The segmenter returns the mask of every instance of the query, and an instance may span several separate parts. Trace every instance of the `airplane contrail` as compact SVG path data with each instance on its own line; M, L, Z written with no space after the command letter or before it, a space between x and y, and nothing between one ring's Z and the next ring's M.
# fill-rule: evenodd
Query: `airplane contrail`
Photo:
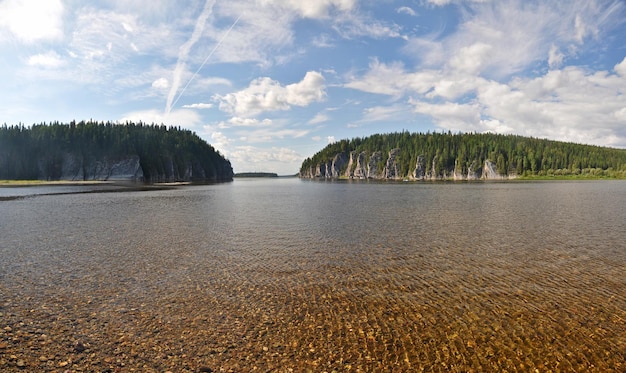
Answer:
M217 50L233 28L237 24L241 17L241 14L234 22L212 50L192 76L184 87L179 94L174 102L169 107L170 111L172 106L175 106L178 101L192 81L214 53ZM169 109L168 112L169 114Z
M185 63L192 47L198 41L202 35L207 19L211 15L215 0L207 0L203 10L196 22L191 38L180 47L178 59L174 72L173 81L168 96L164 113L169 114L171 110L173 100L180 85L182 75L184 71Z

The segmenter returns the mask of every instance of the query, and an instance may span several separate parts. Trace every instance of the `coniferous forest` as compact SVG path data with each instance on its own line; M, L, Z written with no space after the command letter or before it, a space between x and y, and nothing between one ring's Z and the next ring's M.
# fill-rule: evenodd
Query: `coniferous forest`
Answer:
M300 175L310 174L319 165L330 164L338 154L357 154L363 152L369 155L379 151L378 167L382 170L392 152L395 158L394 163L402 177L409 177L415 168L419 157L433 174L432 179L445 178L456 170L463 174L488 161L493 163L500 174L504 176L535 178L548 177L593 177L626 178L626 150L613 148L564 142L528 137L487 133L480 134L458 133L411 133L406 132L378 134L362 138L346 139L330 144L310 158L306 159L301 166ZM343 164L339 174L345 175L347 164Z
M135 162L139 177L133 179L149 182L178 181L232 181L233 172L230 162L212 147L193 132L179 127L168 127L162 125L127 122L123 124L108 122L83 121L79 122L72 121L68 125L56 122L48 124L44 123L30 126L16 125L0 127L0 179L13 180L53 180L68 179L70 174L72 180L106 179L107 173L118 172L120 167L130 168Z

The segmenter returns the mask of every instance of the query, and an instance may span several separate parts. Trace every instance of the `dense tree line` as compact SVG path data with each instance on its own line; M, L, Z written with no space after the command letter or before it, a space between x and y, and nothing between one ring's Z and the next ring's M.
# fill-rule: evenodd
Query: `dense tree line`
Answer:
M385 163L390 150L400 149L397 161L402 175L409 175L415 168L418 156L423 156L429 168L433 167L437 176L449 173L456 168L463 173L467 173L468 169L479 167L488 159L495 164L499 173L503 175L531 176L570 175L590 174L594 176L626 177L626 150L519 136L487 133L481 134L457 133L410 133L406 131L398 133L378 134L363 138L346 139L330 144L310 158L304 161L301 168L301 173L317 165L330 162L338 153L365 152L369 155L376 151L381 151L383 155L380 167Z
M161 181L175 175L184 175L191 165L196 171L192 179L221 181L232 180L233 171L230 163L217 151L193 132L179 127L169 127L162 125L127 122L123 124L107 122L83 121L79 122L72 121L68 124L62 124L58 122L37 124L30 126L16 125L0 127L0 179L39 179L43 173L49 179L57 179L60 175L60 164L64 156L68 154L76 155L86 162L106 158L118 158L126 156L138 156L143 173L144 181Z

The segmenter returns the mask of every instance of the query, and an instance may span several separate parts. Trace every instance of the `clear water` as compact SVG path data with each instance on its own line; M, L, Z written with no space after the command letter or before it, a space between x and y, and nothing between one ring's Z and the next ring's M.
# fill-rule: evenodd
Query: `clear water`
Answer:
M42 186L38 196L0 202L0 309L12 330L0 335L8 343L6 353L22 355L30 367L50 367L67 360L82 369L126 368L183 371L206 367L227 371L348 371L624 371L626 364L626 181L499 183L409 183L319 182L290 179L237 180L233 183L139 192L56 194ZM34 351L27 341L14 340L20 321L26 333L52 335L54 340ZM81 354L66 346L78 340L87 345L89 354ZM36 361L41 352L56 356L55 361ZM4 368L12 366L11 358L4 357Z

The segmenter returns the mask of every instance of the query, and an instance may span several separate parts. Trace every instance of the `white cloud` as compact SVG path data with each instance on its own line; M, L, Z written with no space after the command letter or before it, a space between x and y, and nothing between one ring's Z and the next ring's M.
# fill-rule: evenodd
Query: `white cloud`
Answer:
M200 38L202 36L205 26L207 20L212 13L212 9L215 3L215 0L207 0L203 9L195 24L193 32L191 36L180 48L177 62L173 73L172 84L167 99L165 110L166 112L170 111L174 100L182 81L182 76L186 69L185 64L191 49Z
M275 172L281 175L295 174L301 164L303 157L295 150L284 147L279 147L263 148L252 146L237 146L230 150L225 152L232 164L235 172L247 172L254 171Z
M428 38L423 36L410 40L404 51L423 63L422 67L462 69L468 73L481 74L496 78L505 78L525 70L534 63L552 58L552 67L557 67L558 62L577 53L586 36L597 36L601 28L619 21L619 10L623 9L623 4L601 4L597 1L581 0L573 0L569 2L532 2L516 0L504 1L470 1L460 8L463 12L463 20L458 26L456 32L435 34ZM437 6L447 4L452 1L436 1Z
M63 38L63 16L64 8L61 0L5 0L0 3L0 30L4 29L11 33L18 41L25 43L32 43L40 41L54 41ZM0 32L0 42L2 41L4 32Z
M433 104L425 102L410 100L409 102L415 106L414 110L419 113L428 115L434 118L436 124L442 128L449 129L456 131L474 131L480 121L480 106L476 104L461 104L453 102L448 102L441 104Z
M618 64L614 67L614 71L622 77L626 78L626 57L624 57L624 59Z
M210 137L211 139L210 143L214 148L219 149L224 149L228 147L230 145L231 141L228 137L221 132L215 131L217 132L212 132Z
M250 143L266 143L278 140L302 138L310 133L310 130L306 129L292 128L282 128L278 126L274 126L266 127L260 126L253 129L249 128L244 131L237 132L237 134L241 136L241 140Z
M307 122L309 124L316 124L326 122L330 119L328 115L324 113L317 113L314 117Z
M462 73L473 75L479 73L486 63L490 61L490 53L494 46L482 42L478 42L469 46L460 48L457 54L452 57L449 64L451 68Z
M52 68L50 69L58 68L66 64L65 62L57 52L53 51L46 52L48 53L34 55L28 58L27 63L30 66L36 66L46 68Z
M548 64L550 68L557 68L561 66L563 64L564 56L559 50L558 47L553 44L552 44L549 51Z
M406 105L395 104L390 106L379 106L371 107L364 109L363 113L363 117L358 123L369 122L383 122L388 121L397 120L407 115L409 111Z
M348 78L348 82L344 85L345 87L371 93L383 94L398 97L408 92L427 93L440 78L440 73L430 70L412 73L407 72L404 68L403 64L396 62L389 64L380 63L376 58L370 64L368 72L362 78L354 77Z
M575 40L579 43L583 43L583 38L589 34L597 34L597 29L589 27L579 13L575 18L574 24L575 30L574 36Z
M510 133L576 142L618 146L620 141L615 135L623 126L624 109L626 105L625 89L626 85L626 76L620 74L623 62L614 67L616 74L612 74L606 71L591 73L576 67L569 67L559 70L551 70L544 75L536 78L517 78L508 83L501 83L491 80L477 79L471 93L476 97L468 103L445 102L441 103L413 99L409 101L415 108L416 112L431 116L436 124L442 128L457 131L466 131Z
M273 121L267 118L262 120L251 118L236 117L232 117L225 122L221 122L218 124L218 128L244 127L268 127L273 125Z
M148 110L136 111L125 114L122 118L119 119L119 122L127 122L125 121L137 122L141 121L145 123L152 123L179 126L187 128L192 128L199 125L202 121L201 117L199 115L195 110L185 110L181 109L179 110L173 110L168 113L158 110Z
M332 144L336 142L336 140L334 136L327 136L327 140L328 144Z
M183 105L182 108L199 109L209 109L213 107L213 104L209 103L196 103L192 104Z
M322 48L331 48L335 46L335 45L332 41L331 37L327 34L320 34L322 35L318 35L313 38L312 43L315 47Z
M227 86L232 86L232 84L228 79L220 77L204 77L206 78L197 77L195 83L199 86L206 88L220 85Z
M401 27L394 23L390 23L386 24L379 20L370 18L357 13L345 13L336 19L334 28L343 38L350 39L366 36L376 39L398 38L409 39L401 33Z
M405 6L403 6L397 9L397 13L402 14L406 14L412 16L416 16L417 14L412 8Z
M301 17L306 18L320 19L328 17L333 9L342 12L349 11L355 7L357 0L310 0L306 1L296 0L265 0L264 4L270 4L277 7L282 10L293 11Z
M159 78L153 82L151 86L156 89L163 90L169 88L169 81L165 78Z
M256 79L252 81L249 87L237 92L221 95L213 95L214 100L218 101L220 110L239 116L250 117L269 111L287 110L294 106L307 106L312 103L323 100L325 96L325 82L324 78L320 73L311 71L306 73L302 81L288 85L283 86L278 82L266 77Z

